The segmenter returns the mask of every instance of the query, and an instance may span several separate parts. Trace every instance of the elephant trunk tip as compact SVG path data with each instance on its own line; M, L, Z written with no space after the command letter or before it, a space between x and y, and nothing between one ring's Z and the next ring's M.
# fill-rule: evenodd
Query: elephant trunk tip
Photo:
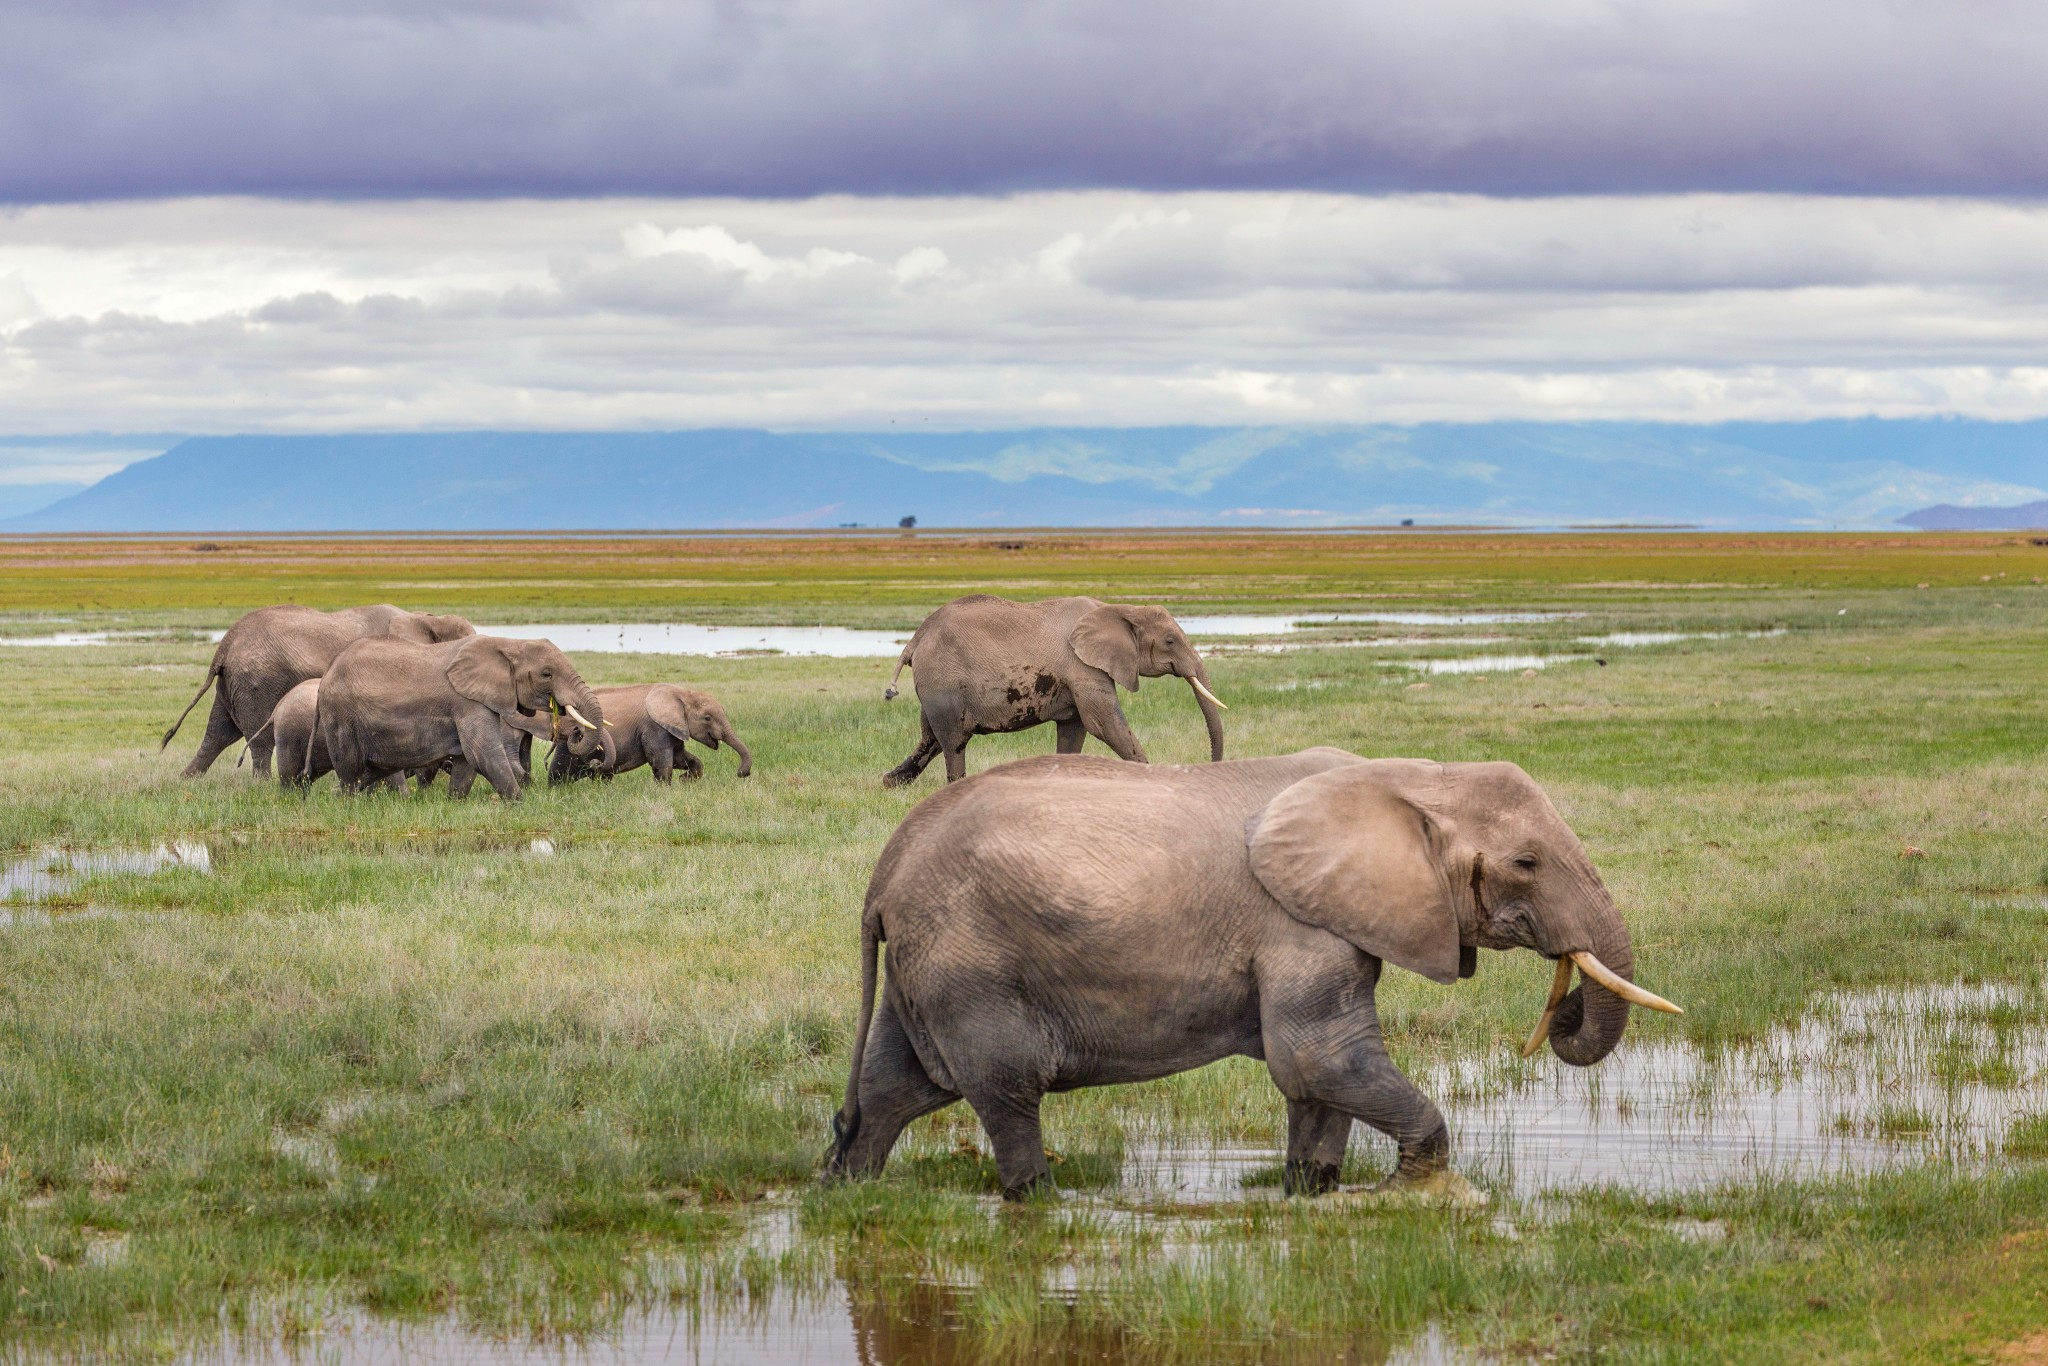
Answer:
M892 685L886 688L883 695L885 701L893 701L899 694L899 690Z

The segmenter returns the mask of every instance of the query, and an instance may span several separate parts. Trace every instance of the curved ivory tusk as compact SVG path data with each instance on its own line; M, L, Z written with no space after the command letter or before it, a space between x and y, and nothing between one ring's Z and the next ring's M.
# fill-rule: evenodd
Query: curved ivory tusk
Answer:
M1590 952L1574 952L1569 956L1587 976L1610 991L1635 1005L1677 1015L1685 1014L1682 1008L1620 977Z
M565 709L569 716L586 729L596 729L596 725L583 716L572 705L564 703Z
M1200 679L1191 677L1188 681L1197 693L1220 709L1228 711L1229 707L1213 694L1208 687L1204 685Z
M1569 956L1558 959L1553 985L1535 1028L1521 1052L1523 1059L1534 1055L1548 1038L1556 1010L1570 989L1573 965Z

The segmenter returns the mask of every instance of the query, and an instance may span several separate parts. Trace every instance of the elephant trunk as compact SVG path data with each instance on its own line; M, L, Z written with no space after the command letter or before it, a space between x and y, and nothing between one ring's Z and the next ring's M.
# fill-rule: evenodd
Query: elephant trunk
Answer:
M1558 1003L1548 1036L1552 1051L1562 1061L1573 1066L1588 1066L1600 1062L1618 1045L1626 1027L1631 1007L1628 1001L1593 980L1583 980ZM1598 894L1598 910L1593 919L1590 952L1616 976L1626 981L1633 979L1633 957L1629 934L1611 900L1602 889Z
M743 779L751 775L751 754L747 747L732 731L729 725L721 724L719 728L719 739L732 749L738 758L737 776Z
M602 709L593 692L571 667L564 678L558 679L557 699L567 706L573 706L589 724L601 746L604 772L610 772L615 768L616 750L611 728L606 725Z
M1221 761L1224 756L1224 738L1222 718L1222 705L1209 690L1206 669L1197 661L1188 679L1204 718L1210 745L1212 762Z

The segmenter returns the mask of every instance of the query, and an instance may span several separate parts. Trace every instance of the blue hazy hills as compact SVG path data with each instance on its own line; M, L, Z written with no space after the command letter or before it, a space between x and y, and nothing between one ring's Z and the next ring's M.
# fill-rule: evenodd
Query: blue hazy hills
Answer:
M781 528L892 525L907 515L927 526L1188 525L1502 524L1681 523L1734 528L1878 526L1934 503L1976 508L2048 498L2048 423L1873 419L1775 424L1516 423L1242 428L1043 429L984 432L775 433L753 430L598 433L495 432L190 438L44 507L0 521L11 532Z

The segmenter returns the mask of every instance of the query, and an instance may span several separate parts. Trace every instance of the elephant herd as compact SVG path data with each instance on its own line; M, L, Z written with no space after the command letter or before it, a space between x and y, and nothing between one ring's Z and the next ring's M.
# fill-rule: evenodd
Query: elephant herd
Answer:
M973 594L933 611L904 648L885 699L909 667L919 696L920 740L883 784L908 784L943 753L949 786L910 811L879 856L860 915L861 996L848 1084L823 1164L827 1178L875 1176L912 1120L964 1098L988 1132L1004 1194L1016 1198L1051 1185L1038 1111L1047 1093L1164 1077L1234 1055L1263 1060L1287 1107L1284 1189L1309 1196L1334 1188L1354 1121L1392 1138L1398 1155L1388 1186L1432 1188L1448 1170L1450 1143L1442 1113L1389 1059L1374 999L1386 963L1447 985L1475 973L1478 950L1528 949L1555 963L1554 979L1524 1057L1546 1045L1568 1065L1596 1064L1620 1043L1631 1004L1676 1013L1679 1008L1635 984L1631 937L1586 850L1530 775L1511 763L1370 759L1335 748L1224 762L1221 703L1185 631L1166 610L1072 597L1030 604ZM715 700L668 684L592 689L552 643L481 636L464 620L379 606L332 613L280 606L245 615L222 639L200 692L219 686L192 775L243 736L260 773L277 757L283 781L303 783L332 767L345 790L448 772L458 793L480 773L507 799L529 778L531 740L551 740L550 780L650 766L659 780L701 769L683 741L734 747L744 777L752 763ZM1150 767L1115 694L1169 674L1188 681L1208 729L1210 764ZM999 766L962 783L969 739L1052 723L1056 753ZM1110 747L1117 760L1079 753L1088 734Z
M216 691L205 734L183 776L200 775L234 741L245 738L255 771L267 777L275 760L281 783L302 788L331 770L347 792L378 785L403 789L408 776L422 789L446 771L452 796L464 797L480 774L503 799L516 799L530 779L533 739L550 740L549 780L556 783L590 775L607 777L645 765L665 784L679 765L690 778L701 772L701 762L685 751L685 740L735 749L742 778L751 772L751 757L715 698L668 683L592 689L553 643L481 635L462 617L410 612L387 604L329 612L289 605L259 609L237 620L220 641L198 694L163 736L162 749L210 688Z

